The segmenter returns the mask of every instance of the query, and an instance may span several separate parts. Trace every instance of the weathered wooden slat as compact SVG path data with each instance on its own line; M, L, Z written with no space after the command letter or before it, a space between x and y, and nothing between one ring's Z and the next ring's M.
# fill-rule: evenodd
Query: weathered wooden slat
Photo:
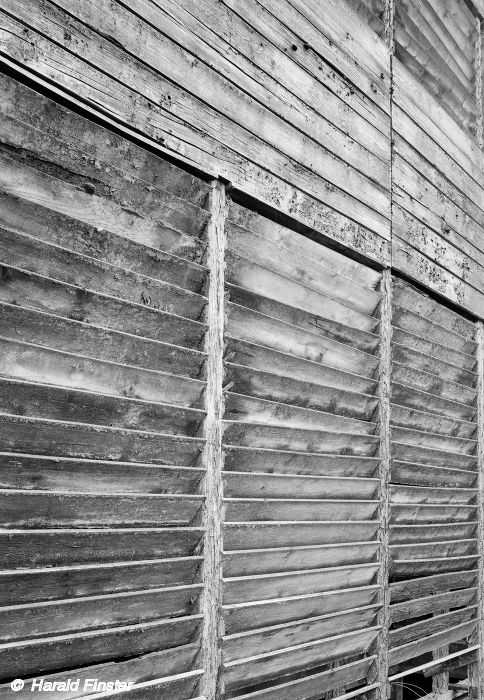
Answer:
M318 452L319 451L331 454L345 454L374 457L378 447L378 437L373 434L346 433L320 430L310 430L252 423L244 423L224 421L224 441L227 445L280 450Z
M76 678L80 678L80 689L84 686L86 679L95 677L107 682L124 681L141 682L155 678L189 672L196 665L196 656L199 651L199 645L195 643L157 652L149 653L132 659L79 668L75 670ZM63 691L59 690L47 691L44 686L41 696L49 700L70 700L75 697L79 697L79 693L72 690ZM10 698L12 692L10 684L0 685L0 700L6 700ZM25 688L17 693L19 700L26 700L31 697L31 684L27 682ZM65 681L65 672L57 674L43 676L48 682Z
M246 472L224 472L224 495L228 497L261 498L312 498L347 499L356 497L365 500L371 499L377 494L379 483L377 479L361 479L345 477L331 477L302 475L298 476L287 474L282 475L253 472L250 475Z
M21 564L20 570L0 570L0 587L3 605L32 605L36 603L85 597L159 588L162 581L167 587L196 584L200 581L199 571L202 561L201 556L166 559L155 559L143 561L116 561L109 563L101 562L97 564L80 564L73 566L51 566L59 563L53 560L44 568L25 568L30 565L26 556ZM71 542L77 544L83 540L72 538ZM159 553L153 550L153 556Z
M378 586L361 586L356 588L302 595L285 598L251 602L224 606L224 617L227 635L240 631L293 621L346 610L356 607L362 607L374 604L377 599Z
M401 238L398 234L396 230L392 242L393 257L395 268L405 269L406 274L426 284L430 285L432 290L457 305L476 316L482 316L483 310L483 304L482 293L462 279L457 277L433 260L437 257L433 252L429 257L416 248L411 246L407 241L407 237ZM463 263L465 266L465 258L462 258Z
M90 256L78 254L56 245L49 244L35 237L16 233L0 226L0 241L2 245L0 256L0 263L4 266L11 266L49 278L80 287L84 290L102 293L123 300L144 305L193 320L198 320L202 316L206 301L203 296L168 283L163 280L159 280L106 263L101 262Z
M420 524L392 525L390 532L390 540L391 544L408 544L454 540L471 539L475 537L476 522L465 522L467 521L455 522L450 523L442 522L430 522L426 524Z
M341 666L332 670L326 671L305 677L291 682L280 684L274 687L239 696L234 700L315 700L322 691L329 691L341 687L345 684L351 684L365 679L371 665L376 657L368 657L352 663Z
M303 621L287 622L283 624L239 633L225 637L223 641L223 655L226 663L238 659L251 657L277 650L295 646L333 636L336 629L341 634L366 628L371 626L377 613L377 605L308 619Z
M42 293L44 286L52 297L57 289L59 298L57 304L60 311L63 307L62 301L68 294L82 296L86 291L85 316L89 308L89 301L95 310L100 293L112 297L111 306L117 306L115 301L120 299L196 321L202 318L206 301L203 296L150 278L99 262L86 256L80 256L55 246L48 246L47 251L45 244L31 237L23 236L23 251L16 240L15 251L8 238L8 232L0 227L0 239L4 247L0 258L7 281L9 281L9 265L15 268L12 272L13 279L8 287L2 294L5 301L14 296L18 303L28 298L29 292L35 297ZM42 278L50 278L75 287L73 290L62 285L55 285ZM140 327L143 328L143 321L149 327L149 314L144 313L145 319L140 319ZM35 275L18 272L17 270L31 272ZM77 314L82 314L82 305ZM108 309L104 314L109 318ZM51 301L49 306L53 306L55 302ZM45 301L44 308L49 308Z
M372 289L378 288L381 278L381 273L335 250L321 245L315 232L310 233L315 239L308 237L309 233L294 236L294 231L281 224L262 215L255 210L242 205L232 200L229 204L229 219L238 225L284 248L300 254L314 262L339 274L351 279L365 287ZM368 136L372 126L371 119L365 123L365 132ZM240 12L246 3L253 3L253 0L244 0L244 4L240 4L237 8ZM255 18L252 14L247 20L248 25ZM324 79L325 75L321 75L322 71L317 71L320 79ZM341 94L340 100L344 101L345 95ZM297 52L292 58L297 59L299 54ZM262 15L267 11L261 8ZM338 79L338 75L334 75L334 79ZM373 116L377 118L377 111ZM271 26L266 26L269 31Z
M120 691L116 689L112 690L90 693L84 696L86 700L100 700L103 698L116 698L120 700L188 700L198 694L199 690L199 683L203 676L203 670L195 670L173 677L169 677L158 680L152 680L135 684L128 688ZM203 700L203 697L200 696L194 700Z
M420 598L424 596L432 596L442 592L454 591L476 586L477 578L476 570L467 572L439 574L427 577L417 578L410 580L390 583L390 592L392 604L399 602L409 601Z
M454 411L458 417L462 415L471 417L475 416L476 391L472 388L446 381L432 374L413 369L404 365L393 363L392 368L392 378L394 382L392 392L392 401L413 407L425 409L426 406L430 407L436 405L436 413L444 406L450 408L448 402L455 404ZM407 393L409 398L404 398Z
M397 426L392 426L392 440L402 446L407 445L411 448L416 446L420 447L424 450L443 451L447 450L451 454L457 453L467 456L471 456L475 454L477 442L474 440L457 437L450 437L436 433L429 432L419 429L422 427L417 424L414 430ZM449 457L448 466L452 466L452 458Z
M393 504L391 507L391 522L395 524L434 523L452 523L467 522L475 520L476 516L476 505L470 506L458 504L444 505L446 504L415 504Z
M438 573L443 573L457 571L465 571L474 568L478 560L478 555L464 557L450 557L427 559L394 560L391 567L392 576L396 578L430 575Z
M226 522L270 521L287 521L296 522L317 520L324 521L341 520L345 521L358 520L371 520L375 515L379 505L378 501L339 500L279 499L259 499L225 498L225 516Z
M68 216L90 226L102 229L140 244L174 253L183 254L184 248L200 250L200 243L187 233L178 231L163 224L143 217L104 197L84 190L80 187L27 166L0 153L1 171L2 175L0 179L2 190L8 195L28 200L34 204L48 208L59 214ZM7 18L2 14L2 24ZM206 213L201 214L206 217Z
M257 269L247 271L247 282L244 288L231 284L227 284L227 295L230 302L300 328L332 339L368 353L374 353L378 346L379 338L375 332L378 328L379 321L377 317L362 315L327 297L316 298L314 304L301 297L302 287L296 282L282 278L264 283ZM240 272L243 267L243 260L237 259L231 264ZM263 294L259 293L263 286L267 287ZM278 291L281 286L283 291Z
M390 497L393 504L434 504L438 503L447 504L458 504L471 505L476 497L476 493L475 489L470 489L458 488L450 489L442 487L438 488L402 485L400 486L393 484L391 487L391 493Z
M25 110L26 95L8 95L7 103L2 105L3 116L1 137L6 146L5 150L19 163L32 166L37 170L59 178L121 205L125 210L136 211L138 215L155 221L169 230L182 232L194 238L203 238L208 213L198 205L206 205L206 184L200 181L196 192L196 179L185 173L180 177L173 165L171 171L157 158L150 168L157 168L161 176L155 184L152 173L141 173L151 178L151 182L140 178L140 173L133 170L131 175L125 172L126 164L124 160L112 161L113 157L106 154L106 136L101 129L94 135L101 143L89 143L86 138L88 129L92 131L80 117L74 117L59 106L53 106L51 102L31 91L30 98L34 109L39 110L37 125L40 121L41 128L33 127L31 115ZM73 142L73 137L67 134L68 125L62 126L62 120L79 127L80 142ZM131 154L138 162L146 158L134 146ZM166 187L180 190L178 194L166 191ZM185 195L200 200L195 202L186 201ZM174 185L167 181L166 176L175 178Z
M130 494L118 495L94 493L89 494L60 492L26 491L12 489L0 490L0 499L2 503L1 525L6 528L52 528L69 526L76 527L82 526L93 527L125 526L176 525L187 526L192 524L203 505L203 497L195 495L136 495Z
M430 447L418 444L418 439L419 435L417 431L409 431L405 437L415 440L416 444L401 442L392 439L393 458L399 461L410 462L440 466L454 467L458 469L465 469L474 470L476 463L476 457L472 454L467 454ZM472 441L464 441L465 447L471 447ZM417 439L413 438L415 433L417 433ZM394 435L393 428L392 435Z
M42 382L50 385L73 389L81 389L99 394L105 394L197 408L201 407L205 383L202 381L97 359L0 337L0 375L20 380Z
M395 648L390 651L390 661L393 666L404 661L421 656L425 653L434 650L450 643L464 639L469 636L477 624L473 621L467 622L449 629L409 643Z
M224 581L224 604L244 603L253 600L260 600L297 595L343 589L358 586L368 586L373 584L378 564L368 564L293 572L232 578Z
M356 379L354 390L343 388L336 388L294 379L276 374L252 369L226 362L225 366L227 383L233 383L233 391L237 393L292 405L323 411L367 421L371 421L378 405L377 397L358 392L358 379Z
M139 430L178 435L198 435L205 416L204 410L152 402L102 395L80 389L66 389L62 387L53 387L48 384L0 378L0 412L6 414L17 414L26 417L65 421Z
M316 332L304 331L296 326L274 319L246 308L229 303L227 307L228 318L227 323L227 334L240 340L261 345L283 353L296 356L306 360L326 364L337 369L362 375L371 378L377 363L376 359L373 355L354 349L347 345L322 336Z
M303 569L330 567L334 567L352 564L368 563L376 559L379 546L376 542L361 542L353 544L346 544L263 549L228 551L224 553L223 573L225 578L244 576L250 574L275 573Z
M115 494L152 493L196 493L204 474L204 469L195 467L176 467L125 462L90 461L59 457L47 457L9 453L0 453L0 489L29 489L53 491L63 491L93 493L99 492Z
M393 348L394 361L400 364L407 365L413 369L436 375L449 381L471 387L475 386L477 377L476 373L468 370L461 366L455 366L440 360L433 356L412 350L406 347L394 343Z
M474 599L476 594L476 588L472 588L442 593L438 593L420 598L391 605L391 618L392 622L399 622L431 614L446 609L453 607L462 607L470 605Z
M305 452L290 452L267 449L253 449L249 447L235 447L225 446L225 470L232 471L257 472L287 474L294 476L298 474L342 477L374 477L379 463L378 458L311 453Z
M435 615L431 618L411 624L400 627L396 630L391 631L389 639L390 643L390 649L407 644L439 632L445 629L451 628L464 623L476 617L476 606L471 606L460 610L454 611L440 615Z
M268 372L300 381L303 376L305 381L327 387L352 391L357 391L371 396L375 393L377 384L375 380L370 377L365 377L307 359L292 356L290 353L280 352L274 349L228 337L226 339L227 345L225 357L226 361L248 368Z
M470 354L458 351L424 337L419 336L412 332L400 330L399 328L394 328L393 334L394 342L398 345L415 351L421 354L425 354L431 356L440 361L471 371L476 371L476 359L475 354Z
M407 545L392 545L391 550L392 556L394 560L415 560L435 558L437 556L440 558L456 556L471 555L475 555L477 550L477 539L466 539L462 540L444 541L436 543L411 544Z
M403 280L395 279L395 302L400 306L428 320L441 326L467 340L475 341L476 331L475 324L431 298ZM404 70L399 67L398 70Z
M0 303L0 317L2 321L2 331L3 337L16 339L21 338L25 342L53 348L74 354L86 355L104 360L193 377L200 375L205 357L203 352L173 346L167 343L140 338L128 333L109 330L78 321L63 319L54 315L17 307L13 304Z
M311 642L268 654L226 663L225 676L227 688L233 690L277 677L289 668L300 672L321 666L321 662L327 663L332 660L340 658L347 658L365 653L378 633L378 628L373 627L366 630L349 633L332 637L322 641Z
M280 402L267 400L235 393L231 391L226 393L224 418L227 422L254 423L261 425L280 426L310 430L324 430L367 435L375 433L375 423L368 421L363 421L350 417L338 415L332 412L326 412L308 408L290 405Z
M408 463L404 462L394 461L392 467L392 482L395 484L402 484L426 487L439 487L470 488L474 486L476 479L476 471L459 470L443 467L434 467L427 464L423 470L421 465Z
M399 427L408 428L414 428L436 434L441 433L448 436L471 439L475 437L476 427L476 423L469 421L462 421L449 418L436 414L409 408L393 404L391 409L392 415L392 424Z
M393 314L392 319L395 327L427 339L438 344L462 353L473 355L476 349L476 344L475 340L468 339L453 330L449 330L440 325L409 309L395 303L393 306Z
M288 283L291 279L299 284L304 289L312 289L327 297L331 309L331 300L338 300L344 304L341 308L342 315L341 322L353 325L350 321L352 308L370 316L374 315L380 300L380 294L375 290L363 287L357 282L315 262L295 250L283 247L279 243L275 243L229 221L227 231L229 250L241 262L251 261L256 264L247 269L256 272L258 265L285 278ZM243 274L238 273L236 268L230 264L232 260L229 256L229 276L234 283L248 289L245 282L251 284L251 280ZM276 279L271 274L267 279ZM345 309L349 317L344 317Z
M161 435L142 431L122 430L105 427L36 419L0 414L0 450L24 453L35 453L40 455L122 461L140 461L183 466L195 466L203 446L203 440L199 438Z
M226 523L224 537L224 546L227 551L251 548L256 549L260 548L343 543L349 543L373 540L378 530L378 523L374 521L345 522L337 521L323 523L319 521L279 523L269 522L235 523Z
M22 234L33 235L38 239L95 259L145 276L172 284L199 294L204 290L207 274L205 267L200 264L158 248L147 246L98 228L24 199L13 197L1 191L0 196L0 221L2 228ZM72 168L73 158L84 167L92 162L85 154L68 150L68 162ZM110 164L106 180L112 189L117 167ZM22 124L22 139L28 140L32 138L31 129ZM204 241L195 239L200 249L195 257L202 259ZM66 122L70 122L77 117L71 112L63 115ZM128 186L124 186L123 196L130 196L132 180ZM184 221L188 227L197 220L186 216ZM17 108L20 100L25 100L25 95L16 94L15 99ZM95 168L96 176L94 183L98 184L101 167ZM50 103L49 110L62 109L58 104ZM165 165L161 159L157 159L157 166L160 170ZM30 92L36 102L40 96L36 93ZM206 184L199 181L202 191ZM83 177L84 186L90 183ZM82 126L85 133L87 121ZM3 126L9 119L4 117ZM36 130L35 135L44 133ZM142 157L142 152L137 154L138 158ZM16 126L21 123L15 120Z
M197 350L201 346L206 327L204 323L184 318L177 315L149 308L142 303L129 303L113 297L88 291L76 286L59 282L9 266L3 268L2 281L0 288L0 301L13 305L25 307L61 317L85 322L112 330Z
M2 105L2 114L19 122L18 128L27 127L23 133L30 139L29 148L41 145L45 149L44 133L53 139L51 158L57 157L59 166L66 162L70 170L112 186L116 183L118 191L124 187L133 192L133 181L140 181L145 187L150 186L155 204L160 198L158 192L172 194L201 208L207 209L209 190L208 184L132 141L82 116L25 86L4 74L1 79L1 87L4 98ZM3 136L7 141L4 124L2 124ZM35 114L31 109L35 103ZM26 146L23 139L20 146Z
M33 603L0 608L1 634L0 639L1 643L44 636L63 634L83 629L93 629L144 622L162 618L189 615L197 611L197 601L202 589L201 584L185 587L154 589L132 593L126 593L103 596L91 596L70 600L63 600L52 603Z
M73 666L89 663L98 663L116 657L120 659L133 656L133 652L140 654L183 645L192 642L199 626L200 616L189 617L159 621L98 631L90 631L0 645L0 656L2 667L9 675L30 676L54 670L62 664L68 648L71 662Z

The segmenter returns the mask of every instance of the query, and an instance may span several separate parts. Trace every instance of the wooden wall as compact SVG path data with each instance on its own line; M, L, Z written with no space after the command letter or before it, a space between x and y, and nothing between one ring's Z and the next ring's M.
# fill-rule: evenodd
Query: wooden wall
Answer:
M475 317L484 319L484 172L482 142L482 41L480 3L446 1L310 0L88 0L6 0L0 11L0 61L145 141L205 174L196 178L3 77L2 218L9 271L2 283L8 332L4 341L36 348L24 358L6 351L4 410L14 428L5 429L7 488L20 491L15 538L8 535L15 567L22 536L38 536L28 568L55 566L86 566L74 559L89 551L85 531L123 527L132 539L114 542L111 564L140 555L176 559L182 590L167 618L184 613L177 644L182 662L141 670L139 681L155 675L162 691L183 699L197 695L203 667L203 692L210 698L217 680L232 698L266 683L256 698L275 698L289 664L292 674L283 689L292 700L325 686L337 696L344 673L353 674L355 693L385 694L380 682L390 666L394 679L441 653L475 661L479 601L459 591L460 611L448 602L457 574L473 592L481 575L476 568L477 529L483 518L475 474L479 469L479 336L473 323L444 308L448 302ZM152 442L159 451L157 432L175 436L180 449L164 467L174 498L164 496L169 518L157 523L145 492L128 495L148 519L131 523L126 495L133 462L141 469L157 457L145 441L146 461L122 433L157 425ZM312 623L304 621L297 603L284 615L267 596L275 587L282 598L317 596L323 592L304 571L324 561L339 569L341 589L365 588L365 603L352 591L346 611L315 605ZM116 439L71 454L73 436L57 455L42 450L67 409L81 426L78 403L87 414L96 408L95 432L117 429ZM36 559L37 547L44 551L46 522L61 530L75 522L82 540L65 540L66 562ZM119 509L95 504L107 460L120 469ZM321 661L332 645L318 647L331 614L359 648L342 645L327 668ZM200 566L225 571L211 609L199 606ZM325 489L335 475L348 489L336 499L346 515L337 535ZM90 520L65 507L59 463L75 471L69 503L89 504ZM397 281L392 307L390 278L384 268L394 269L442 297L443 305ZM185 549L165 550L144 535L157 526L169 528ZM199 657L202 611L219 644L210 660ZM331 546L343 543L355 555L351 519L363 524L355 568ZM100 373L107 363L132 367L129 387ZM160 370L179 379L154 391L143 372ZM127 410L127 398L163 404L153 414ZM71 635L42 598L52 635ZM433 643L421 645L421 611L432 616ZM198 506L207 495L212 529L207 538ZM33 466L54 458L42 485L32 477ZM39 513L30 519L29 489L43 492ZM81 649L77 665L99 662L95 646ZM39 634L31 631L41 670L49 670ZM96 624L109 632L114 608L102 607ZM47 425L34 446L22 424ZM201 477L207 456L213 461L208 480L186 479L186 468ZM206 256L211 238L227 250L218 260ZM430 555L433 538L456 565ZM218 315L217 327L206 337L207 307ZM436 478L425 484L414 475L423 463ZM148 596L142 607L152 626L159 623ZM25 673L32 672L30 642L23 640ZM79 393L87 380L95 399L89 408ZM439 585L439 599L422 602L433 582ZM311 480L312 499L292 499ZM90 484L85 477L94 459L101 470ZM157 635L147 652L168 653ZM433 580L407 587L416 572ZM73 342L78 323L94 327ZM113 333L131 336L128 352ZM394 358L390 406L390 335ZM392 600L384 596L388 575L392 576ZM56 317L48 331L35 319ZM204 349L214 361L207 378ZM226 421L222 445L220 413L224 406ZM11 637L0 650L9 661ZM226 185L208 186L208 178L221 178ZM164 251L153 267L152 248ZM32 463L7 456L21 451ZM102 232L104 249L91 248ZM73 606L71 588L62 604ZM263 611L254 626L251 610ZM69 359L59 375L60 355ZM19 464L26 482L17 483ZM356 487L367 497L354 499Z

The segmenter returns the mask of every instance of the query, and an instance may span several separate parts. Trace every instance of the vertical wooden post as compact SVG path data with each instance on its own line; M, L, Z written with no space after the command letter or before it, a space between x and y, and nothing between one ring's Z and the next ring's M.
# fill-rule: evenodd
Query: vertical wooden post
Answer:
M391 349L392 327L392 282L390 269L386 269L383 273L381 284L382 294L380 324L380 339L381 337L379 386L380 396L380 419L379 423L380 431L380 526L379 530L380 548L380 565L378 575L378 584L380 588L380 599L381 609L379 615L379 624L381 628L378 640L377 680L381 684L376 696L381 700L387 700L390 696L390 689L388 681L388 647L389 625L389 606L390 602L389 589L389 537L390 497L389 493L390 475L390 403L391 381Z
M452 692L449 689L449 671L443 671L437 674L432 677L432 690L435 696L435 700L451 700L452 696ZM432 655L433 660L437 660L441 658L444 658L449 655L450 650L448 645L447 645L434 651ZM449 610L440 610L434 614L436 615L447 612Z
M219 678L221 663L221 648L220 641L223 634L222 595L222 543L223 503L222 480L223 458L222 446L224 326L225 314L224 289L225 257L225 223L227 208L224 184L219 181L213 181L210 202L211 215L207 231L209 280L208 299L208 328L206 336L207 370L205 437L206 441L204 460L206 469L205 486L206 501L205 518L204 565L203 577L204 588L202 648L204 671L202 694L206 700L214 700L220 692Z
M483 69L482 46L482 22L479 16L476 20L475 60L474 64L475 74L475 90L476 112L476 138L479 145L482 148L484 144L484 135L483 131L484 127L483 108L483 98L482 89Z
M480 700L484 697L484 324L479 320L477 324L478 360L477 366L478 371L477 413L478 419L478 486L478 550L480 555L478 565L479 569L477 601L478 609L478 623L475 633L469 640L470 645L479 644L479 655L477 663L470 666L468 675L469 685L469 699Z

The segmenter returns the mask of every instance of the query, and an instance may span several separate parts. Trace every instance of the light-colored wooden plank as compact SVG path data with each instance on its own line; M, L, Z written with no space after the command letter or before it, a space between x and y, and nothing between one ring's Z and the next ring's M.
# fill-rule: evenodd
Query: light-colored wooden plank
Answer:
M225 229L227 210L225 186L219 181L213 181L210 199L210 222L208 228L208 261L210 276L208 299L208 329L206 338L207 366L207 386L205 400L207 414L204 430L205 443L204 462L206 470L204 524L205 529L203 578L205 587L203 604L204 620L202 638L204 676L202 680L203 694L209 698L215 697L221 662L220 639L222 627L222 552L223 548L222 481L223 458L222 447L222 419L224 406L222 393L225 308L224 299L224 261L226 242Z
M408 601L393 604L390 609L392 622L398 622L430 614L445 608L467 606L473 601L477 588L470 588L462 590L440 593Z
M379 483L377 479L361 479L345 477L331 477L302 475L298 476L287 474L272 474L256 472L249 473L232 471L224 473L224 493L225 497L248 498L256 498L260 497L273 498L311 498L348 499L354 497L365 500L371 499L377 494Z

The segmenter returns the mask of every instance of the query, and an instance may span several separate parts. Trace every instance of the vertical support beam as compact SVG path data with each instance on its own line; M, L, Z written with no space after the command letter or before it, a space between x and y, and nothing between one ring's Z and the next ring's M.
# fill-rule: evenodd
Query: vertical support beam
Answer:
M452 692L449 689L449 671L442 671L432 677L432 689L435 696L435 700L451 700L452 696ZM435 650L432 654L433 660L437 660L448 656L450 652L449 646L448 645ZM448 612L448 610L441 610L433 614L436 615Z
M379 422L380 434L380 526L379 530L380 548L380 564L378 574L378 584L380 588L380 603L379 624L381 629L379 634L377 652L378 656L377 665L377 675L374 679L370 677L370 682L377 680L380 684L377 694L378 700L387 700L390 696L391 691L388 681L388 669L389 607L390 603L389 584L389 566L390 562L389 551L390 487L390 408L391 374L392 305L392 297L393 289L390 269L384 269L382 277L381 286L382 294L380 324L380 331L381 335L379 383L380 401L380 418Z
M483 78L482 38L482 19L478 16L476 20L475 58L474 64L475 74L475 90L476 112L476 138L479 146L482 148L484 144L484 135L483 131L484 127L483 104L482 84Z
M223 456L222 447L223 387L223 363L225 306L224 287L225 265L225 223L227 211L225 188L219 180L212 182L210 201L211 215L207 231L209 280L208 299L208 327L205 344L207 359L206 416L204 434L206 440L204 460L206 470L205 485L206 505L205 514L204 569L203 573L204 589L203 608L204 618L202 640L204 675L202 683L202 693L206 700L213 700L220 694L221 640L223 633L222 598L223 500L222 483Z
M484 325L482 321L477 321L478 360L477 364L478 374L477 410L478 422L478 487L478 537L479 567L477 600L478 610L478 623L475 633L469 640L469 645L479 644L479 655L478 662L469 667L468 679L469 683L469 699L480 700L484 699Z
M395 6L395 0L385 0L384 19L384 36L385 42L390 51L391 57L393 56L394 52L394 28Z

